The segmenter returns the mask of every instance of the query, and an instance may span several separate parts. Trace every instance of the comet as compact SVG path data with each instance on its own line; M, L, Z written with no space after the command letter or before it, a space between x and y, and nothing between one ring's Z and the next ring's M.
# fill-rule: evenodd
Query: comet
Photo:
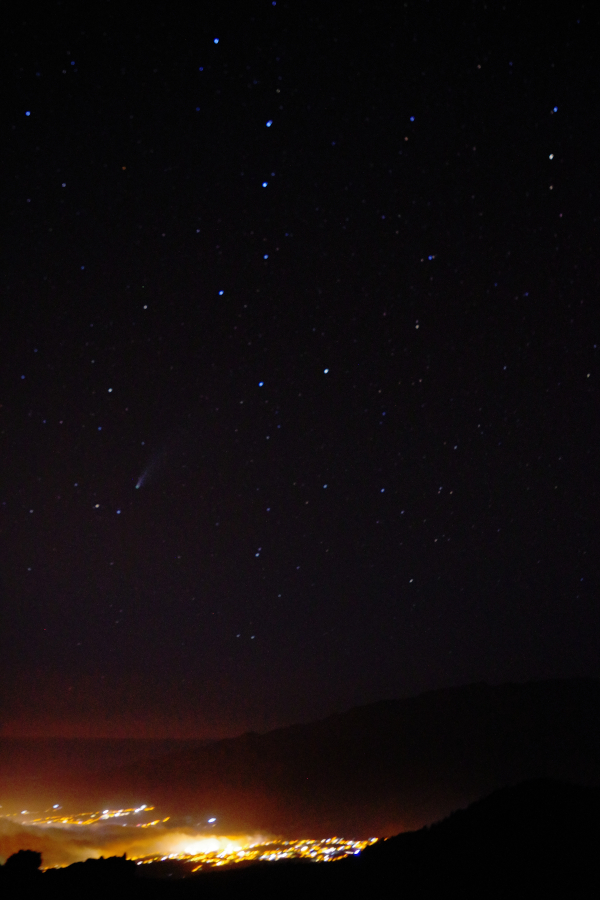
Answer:
M164 462L168 452L164 450L154 454L146 467L138 479L135 485L136 490L144 486L150 477L150 476L154 475Z

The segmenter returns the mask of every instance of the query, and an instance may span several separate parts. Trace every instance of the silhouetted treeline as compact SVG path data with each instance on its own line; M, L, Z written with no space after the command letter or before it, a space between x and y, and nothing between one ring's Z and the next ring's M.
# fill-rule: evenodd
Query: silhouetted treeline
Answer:
M145 898L176 897L216 900L250 897L272 900L308 898L319 900L377 900L391 896L409 900L454 896L472 900L498 900L517 895L533 900L550 897L585 898L600 895L598 852L600 844L600 790L545 780L536 780L513 787L507 787L429 827L378 842L358 856L330 864L293 861L203 872L178 881L175 869L164 869L160 878L148 879L148 870L123 857L85 861L60 870L38 871L40 855L26 850L13 855L0 870L0 887L11 886L13 896L78 897Z

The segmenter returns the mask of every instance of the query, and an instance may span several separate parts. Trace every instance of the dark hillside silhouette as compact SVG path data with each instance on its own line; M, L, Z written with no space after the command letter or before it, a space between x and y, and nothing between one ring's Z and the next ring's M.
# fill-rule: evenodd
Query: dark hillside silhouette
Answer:
M89 884L102 885L107 887L116 886L123 888L132 882L136 875L136 863L122 856L95 859L91 858L83 862L77 862L61 870L53 869L44 874L49 884L55 884L62 889L65 885L80 886L84 887Z
M501 787L534 778L553 778L580 784L600 784L600 681L577 679L491 686L480 684L432 692L414 698L375 703L315 723L280 729L261 735L252 733L183 751L114 771L97 785L98 796L134 803L151 802L173 814L191 814L201 821L204 813L217 816L222 831L262 829L292 837L323 837L335 834L364 837L420 828Z
M42 857L39 852L27 849L22 849L8 857L3 868L4 875L11 878L22 879L28 879L36 876L40 874L40 868L42 861Z
M363 900L367 898L401 897L405 900L435 900L447 896L476 900L502 900L513 895L538 900L550 897L597 897L599 888L598 849L600 841L600 788L591 788L544 780L535 780L501 790L429 827L383 840L364 851L360 856L333 863L290 862L262 864L225 871L213 870L178 880L170 878L171 869L161 870L162 877L153 879L124 857L90 860L59 870L50 870L33 881L31 875L39 854L23 851L11 857L0 871L0 882L8 883L16 896L104 897L127 898L195 897L212 900L259 896L263 900L306 898L320 900Z
M493 898L511 896L518 882L520 895L529 897L562 896L583 897L597 895L600 888L600 875L597 864L600 835L600 788L590 788L540 779L500 790L464 810L457 811L445 820L417 832L400 835L367 848L361 856L360 865L368 872L372 884L402 883L409 896L432 896L440 895L448 885L463 886L466 896Z

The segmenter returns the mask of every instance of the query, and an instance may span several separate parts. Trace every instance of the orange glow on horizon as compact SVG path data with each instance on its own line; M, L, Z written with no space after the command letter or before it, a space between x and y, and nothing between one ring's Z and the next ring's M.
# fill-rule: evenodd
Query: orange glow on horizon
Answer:
M159 861L176 860L196 865L189 871L260 861L300 858L316 861L330 861L358 853L376 839L354 841L339 838L288 840L257 834L235 835L210 834L181 826L169 827L170 817L152 818L153 806L143 805L139 807L100 810L75 814L60 814L51 810L44 816L23 809L19 814L0 816L0 858L5 859L18 849L33 849L42 853L44 868L62 867L90 858L126 855L141 865Z

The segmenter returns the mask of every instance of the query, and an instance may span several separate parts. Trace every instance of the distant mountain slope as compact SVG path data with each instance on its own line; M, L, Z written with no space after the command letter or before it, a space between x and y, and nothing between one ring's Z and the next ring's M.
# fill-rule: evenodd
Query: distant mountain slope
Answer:
M252 733L200 747L175 751L159 758L114 770L94 786L105 802L109 795L117 802L151 802L171 813L191 815L195 824L217 815L220 832L259 829L291 836L343 834L357 836L389 834L421 827L503 786L534 778L547 777L583 784L600 784L600 681L577 679L491 686L480 684L427 693L415 698L370 704L312 724L292 726L260 735Z
M0 736L0 804L4 812L15 812L15 802L19 808L37 809L58 802L79 804L78 796L85 796L85 788L98 772L164 755L176 749L193 748L203 745L206 741L189 741L129 739L22 738Z

